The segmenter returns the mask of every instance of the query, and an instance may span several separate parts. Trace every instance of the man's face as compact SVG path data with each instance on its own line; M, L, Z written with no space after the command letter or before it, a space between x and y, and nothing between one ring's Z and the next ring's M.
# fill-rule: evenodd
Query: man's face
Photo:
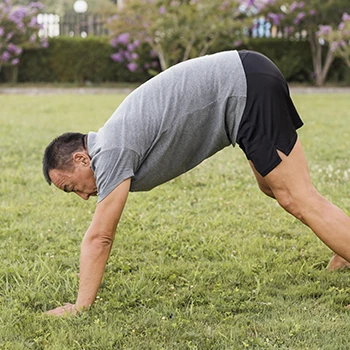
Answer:
M97 190L96 181L94 177L94 174L90 166L90 159L86 152L78 152L73 155L73 169L69 170L64 170L54 169L49 172L50 177L53 184L58 188L68 193L72 192L76 194L85 200L88 200L90 196L97 196Z

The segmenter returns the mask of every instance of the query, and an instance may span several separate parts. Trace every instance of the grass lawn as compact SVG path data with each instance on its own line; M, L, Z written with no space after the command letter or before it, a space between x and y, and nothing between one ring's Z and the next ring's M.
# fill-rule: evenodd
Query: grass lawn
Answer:
M79 316L58 319L46 316L42 312L68 302L74 302L77 294L80 243L92 217L96 199L85 202L73 194L68 195L46 184L41 172L42 152L52 138L63 132L98 130L125 96L101 95L24 96L0 95L0 154L1 164L0 189L0 349L80 349L191 350L258 349L333 350L350 348L350 310L343 307L350 303L350 271L326 272L331 253L309 229L287 214L272 200L260 193L242 151L229 147L186 174L147 193L131 193L125 209L95 306L89 312ZM350 119L349 94L319 95L292 96L305 123L299 134L306 154L314 183L321 193L350 215Z

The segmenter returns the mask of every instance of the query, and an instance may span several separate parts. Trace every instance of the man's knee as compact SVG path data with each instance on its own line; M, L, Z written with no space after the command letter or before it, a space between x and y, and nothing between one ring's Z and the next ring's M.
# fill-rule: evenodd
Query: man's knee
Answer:
M258 183L259 187L260 190L266 195L270 197L275 199L275 196L273 192L269 186L261 185L263 184Z
M305 208L302 204L302 200L297 198L291 194L287 192L283 191L278 191L280 192L276 193L276 198L281 207L289 213L301 221L304 222L304 212Z

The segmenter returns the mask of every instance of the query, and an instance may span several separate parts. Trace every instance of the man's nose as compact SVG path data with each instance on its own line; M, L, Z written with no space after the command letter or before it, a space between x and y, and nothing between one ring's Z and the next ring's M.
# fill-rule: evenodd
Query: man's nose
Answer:
M89 199L89 195L81 192L76 192L76 194L80 197L85 200L88 200Z

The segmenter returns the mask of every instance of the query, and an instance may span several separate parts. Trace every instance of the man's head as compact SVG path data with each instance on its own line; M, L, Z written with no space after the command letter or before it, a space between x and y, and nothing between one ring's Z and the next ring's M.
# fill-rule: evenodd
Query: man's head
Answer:
M91 196L97 196L97 191L96 182L90 165L90 157L85 145L85 139L86 135L79 133L66 133L54 139L46 148L43 159L43 170L44 176L49 185L52 183L58 188L67 192L74 192L82 198L87 199Z

